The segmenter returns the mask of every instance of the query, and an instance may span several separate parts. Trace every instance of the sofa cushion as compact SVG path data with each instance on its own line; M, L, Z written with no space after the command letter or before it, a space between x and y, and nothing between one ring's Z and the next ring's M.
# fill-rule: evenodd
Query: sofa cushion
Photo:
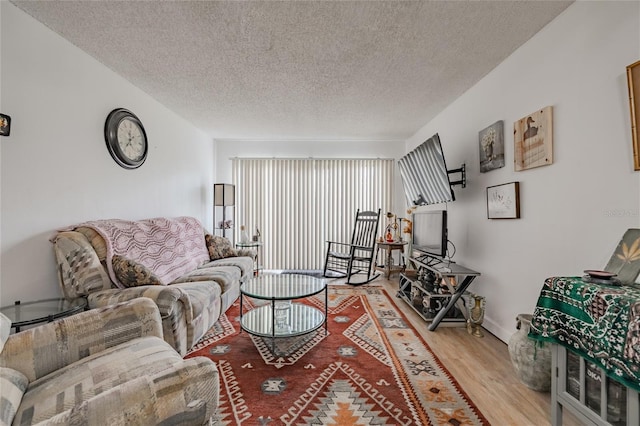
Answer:
M27 377L19 371L10 368L0 367L0 424L4 425L8 425L12 424L15 415L21 402L26 389L29 383Z
M131 340L88 357L51 373L29 384L15 418L16 424L30 424L43 421L83 401L136 378L154 374L170 368L175 365L182 363L182 358L171 346L158 337L145 337Z
M227 238L205 234L205 241L209 254L210 260L213 260L237 256L237 251L232 247L231 243Z
M113 269L120 283L126 287L130 287L146 285L162 285L162 284L158 277L150 270L143 265L130 259L115 254L112 259Z
M205 357L197 357L186 360L176 368L169 369L150 375L136 378L69 407L64 411L46 421L46 425L167 425L208 425L217 408L219 399L219 374L214 363Z
M82 233L87 239L94 249L100 261L105 261L107 253L107 247L104 239L95 229L88 227L78 227L75 231Z
M226 266L228 267L231 266L239 269L242 279L247 276L252 276L255 265L254 263L254 259L250 257L230 257L212 261L206 264L198 269L214 268Z
M206 281L214 281L219 284L224 294L231 285L235 282L239 282L241 278L241 270L234 265L219 265L214 267L210 266L208 267L204 266L193 271L181 277L172 284L180 283ZM211 265L212 262L206 265Z

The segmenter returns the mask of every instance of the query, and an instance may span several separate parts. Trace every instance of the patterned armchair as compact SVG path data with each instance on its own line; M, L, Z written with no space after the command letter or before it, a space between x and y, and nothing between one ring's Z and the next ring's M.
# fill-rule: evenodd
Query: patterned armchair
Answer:
M219 379L216 365L204 356L184 360L162 337L162 326L158 308L150 298L139 298L128 302L88 311L10 335L10 320L0 313L0 424L106 424L113 425L208 424L218 405Z

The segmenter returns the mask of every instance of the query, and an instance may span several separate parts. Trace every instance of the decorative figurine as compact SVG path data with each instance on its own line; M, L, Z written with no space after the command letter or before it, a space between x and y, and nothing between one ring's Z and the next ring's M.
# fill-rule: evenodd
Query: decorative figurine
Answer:
M385 236L385 240L388 242L393 242L394 240L393 233L392 235L391 228L388 226L386 230Z
M470 304L467 306L468 310L467 329L468 333L476 337L484 337L481 327L484 318L485 310L485 297L470 293L470 300L473 301L473 305Z

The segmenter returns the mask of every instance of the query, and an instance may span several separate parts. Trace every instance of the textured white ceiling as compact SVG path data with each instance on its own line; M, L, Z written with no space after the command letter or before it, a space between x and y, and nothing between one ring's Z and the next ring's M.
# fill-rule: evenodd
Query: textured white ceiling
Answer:
M220 1L11 1L20 8L216 139L306 140L402 140L409 137L490 71L568 6L571 1L294 1L272 2Z

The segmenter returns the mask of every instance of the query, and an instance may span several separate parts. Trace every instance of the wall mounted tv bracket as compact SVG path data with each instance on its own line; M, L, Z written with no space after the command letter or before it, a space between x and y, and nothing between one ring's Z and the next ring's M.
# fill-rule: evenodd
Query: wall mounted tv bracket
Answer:
M461 174L460 180L454 181L450 179L450 185L452 186L461 185L462 189L466 187L466 165L463 163L461 167L457 169L449 170L447 170L447 174L449 175L457 173Z

